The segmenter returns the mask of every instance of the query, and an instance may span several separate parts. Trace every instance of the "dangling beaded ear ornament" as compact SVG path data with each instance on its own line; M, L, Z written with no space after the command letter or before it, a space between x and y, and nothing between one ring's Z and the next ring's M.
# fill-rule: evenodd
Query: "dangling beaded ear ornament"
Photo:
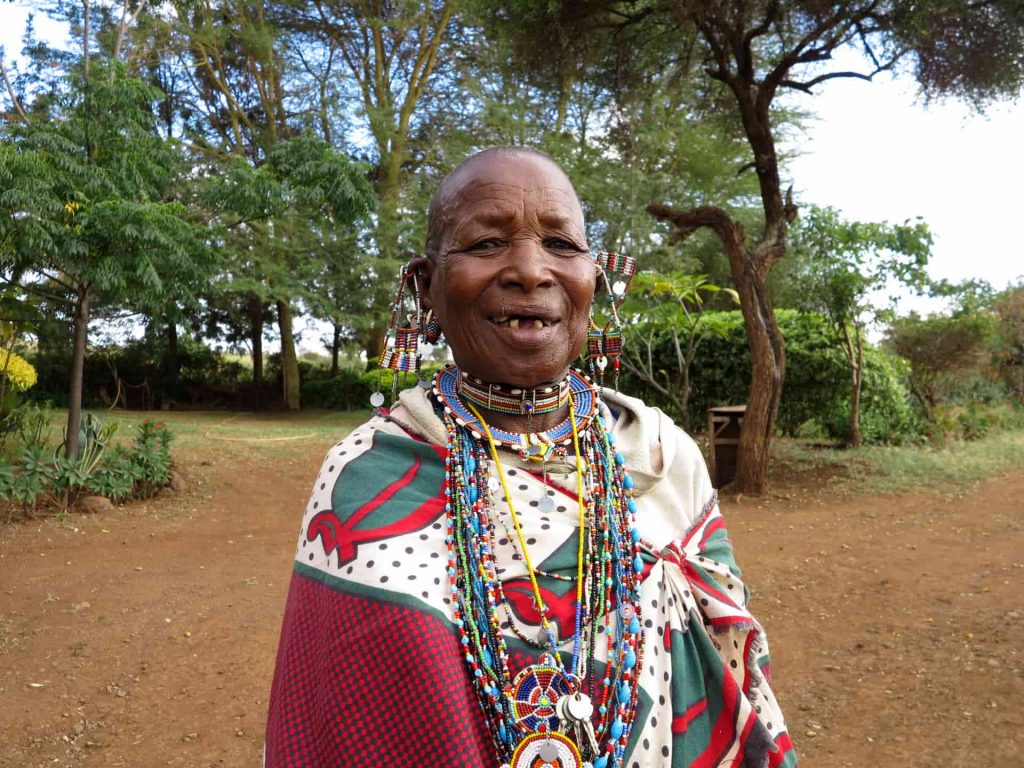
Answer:
M432 344L438 344L442 335L442 328L432 309L429 309L425 314L423 326L423 339L425 343Z
M383 370L393 371L392 388L392 403L397 398L398 374L403 373L404 383L408 383L408 373L414 373L418 380L421 360L418 350L418 344L423 322L421 315L418 280L416 272L410 269L409 264L404 264L399 271L399 283L397 292L378 365L377 386L376 391L371 395L370 402L375 409L382 407L385 399L382 390ZM408 311L406 291L407 284L412 281L412 311Z
M604 285L610 302L610 317L603 327L599 327L592 319L588 335L588 360L592 374L604 385L604 372L610 362L614 372L614 389L618 388L622 347L622 329L619 312L636 270L636 262L635 258L611 252L601 252L594 257L600 280ZM597 373L593 372L596 365Z

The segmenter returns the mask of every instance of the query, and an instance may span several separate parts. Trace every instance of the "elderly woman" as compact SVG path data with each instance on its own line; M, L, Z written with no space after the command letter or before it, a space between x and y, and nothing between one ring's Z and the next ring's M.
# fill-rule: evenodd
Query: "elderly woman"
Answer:
M771 687L765 636L751 614L704 463L695 443L659 411L629 397L598 387L572 367L594 334L592 308L610 262L590 254L579 201L569 180L550 158L522 147L481 151L446 178L431 203L426 254L402 274L422 313L409 322L429 336L443 330L455 361L425 386L407 390L327 453L302 523L271 694L265 761L267 766L412 766L546 768L609 768L613 766L795 766L797 760Z

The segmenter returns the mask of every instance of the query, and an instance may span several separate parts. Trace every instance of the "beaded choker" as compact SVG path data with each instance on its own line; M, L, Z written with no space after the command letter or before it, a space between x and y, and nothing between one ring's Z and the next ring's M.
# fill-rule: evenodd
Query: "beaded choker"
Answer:
M539 388L516 388L498 384L488 383L461 371L460 388L462 399L476 406L499 413L531 416L555 412L564 406L568 402L570 395L570 385L568 376L557 384Z
M545 459L557 450L562 452L572 444L573 425L581 431L587 428L596 413L597 391L593 384L583 374L570 369L565 381L566 403L571 398L573 402L574 418L562 421L550 430L523 434L512 432L495 427L490 428L492 438L497 445L516 449L524 457ZM457 367L450 365L438 372L433 379L433 393L444 408L445 414L452 417L460 425L469 429L474 439L482 439L485 433L484 426L463 400L465 396L464 384L467 380ZM482 402L478 399L470 398L477 406L488 408L485 393ZM559 396L564 385L558 384Z

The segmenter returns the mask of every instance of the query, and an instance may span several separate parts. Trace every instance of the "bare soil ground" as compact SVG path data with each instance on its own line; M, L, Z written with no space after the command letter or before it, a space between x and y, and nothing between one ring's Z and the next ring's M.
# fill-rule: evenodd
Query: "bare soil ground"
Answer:
M178 456L189 490L102 514L0 525L0 767L42 766L258 766L267 697L293 549L305 498L329 439L321 436L274 450L247 450L243 443L199 445ZM729 499L723 505L740 562L754 591L753 609L767 628L773 651L773 675L803 766L1024 766L1024 701L1024 472L992 479L959 497L924 493L837 498L815 477L782 477L769 497Z

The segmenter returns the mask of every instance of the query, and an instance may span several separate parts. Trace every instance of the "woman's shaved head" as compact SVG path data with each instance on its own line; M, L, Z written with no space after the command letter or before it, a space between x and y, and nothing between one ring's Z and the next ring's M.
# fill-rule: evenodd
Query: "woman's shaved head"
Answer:
M429 205L425 254L430 260L436 260L441 256L442 244L445 228L450 222L453 208L451 204L466 175L477 163L503 155L535 158L550 164L565 176L561 168L553 158L541 151L527 146L506 145L485 149L471 156L458 165L442 182L433 196Z

